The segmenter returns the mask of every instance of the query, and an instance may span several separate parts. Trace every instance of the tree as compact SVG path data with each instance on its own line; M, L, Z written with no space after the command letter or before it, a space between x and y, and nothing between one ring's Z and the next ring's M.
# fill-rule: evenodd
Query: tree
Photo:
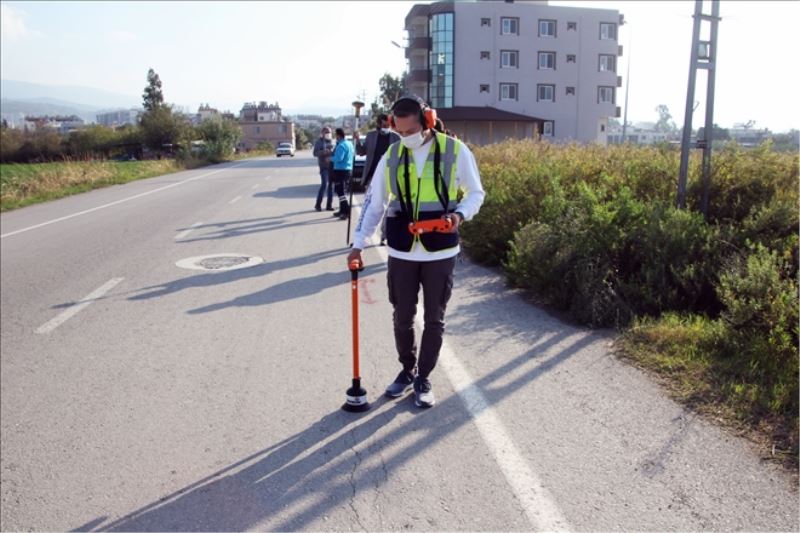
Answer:
M204 156L213 162L219 162L231 156L242 137L242 131L239 125L235 121L215 117L204 122L198 127L198 132L205 143L203 151Z
M721 128L718 124L714 123L712 130L712 140L729 140L730 138L728 129ZM705 139L705 134L704 127L699 127L697 134L697 139Z
M667 132L674 132L677 128L675 124L672 120L672 116L667 106L662 104L656 107L655 110L659 115L659 119L655 127L656 131Z
M380 102L374 102L371 109L373 116L387 110L393 103L407 92L406 81L406 75L404 72L400 77L395 77L386 72L379 80L380 96Z
M151 68L148 72L147 78L148 84L144 89L143 98L143 106L146 111L152 111L164 105L163 93L161 87L162 87L162 83L157 73Z
M145 145L154 150L162 150L165 145L174 145L179 144L189 136L190 128L183 117L172 113L171 107L167 105L162 105L142 114L140 121L142 132L142 139Z

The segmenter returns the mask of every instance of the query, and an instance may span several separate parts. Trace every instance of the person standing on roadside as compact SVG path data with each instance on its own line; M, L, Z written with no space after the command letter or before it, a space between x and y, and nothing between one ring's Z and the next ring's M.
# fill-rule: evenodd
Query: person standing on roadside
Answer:
M460 225L478 213L485 196L475 158L464 143L435 130L436 112L417 96L406 96L393 103L390 124L400 137L400 142L392 143L375 168L375 176L365 198L362 215L355 229L352 249L347 258L348 265L355 261L363 267L362 251L385 213L389 260L387 276L389 299L393 307L394 340L402 370L384 392L389 397L399 397L413 387L416 406L433 407L435 400L429 376L436 365L443 340L445 311L451 294L454 268L460 249L458 232ZM418 354L414 323L420 286L422 287L424 308L424 326ZM449 230L411 233L415 223L441 219L449 221ZM463 190L464 194L459 202L459 190Z
M373 177L376 166L383 155L388 149L389 145L400 140L398 135L389 129L388 116L382 113L378 115L375 129L367 133L365 141L361 142L360 135L356 131L353 136L353 140L357 155L366 157L364 169L364 174L362 178L364 189L365 191Z
M362 156L366 156L362 179L363 186L365 191L367 190L373 177L375 169L378 163L391 144L400 140L398 135L390 129L387 115L382 113L377 116L376 129L368 133L365 142L361 142L358 133L354 133L354 142L357 154ZM385 246L385 217L381 225L381 239L380 244Z
M324 126L321 131L320 136L315 142L313 150L313 154L318 160L321 183L317 196L315 207L315 211L321 211L321 203L327 189L327 201L326 210L333 211L332 203L333 189L333 182L331 178L331 158L334 148L330 126Z
M351 179L355 153L353 144L345 138L345 134L342 128L335 129L337 143L331 159L333 166L333 179L335 192L339 198L339 210L332 215L343 220L348 219L350 208L346 194Z

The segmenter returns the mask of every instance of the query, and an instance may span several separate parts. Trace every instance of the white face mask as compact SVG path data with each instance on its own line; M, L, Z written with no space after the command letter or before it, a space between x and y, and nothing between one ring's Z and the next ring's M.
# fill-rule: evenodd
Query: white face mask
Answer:
M391 128L381 128L380 130L382 134L389 134L391 130L389 129Z
M425 140L424 134L421 130L420 132L416 133L406 136L400 136L401 142L406 148L413 150L419 148L423 145Z
M325 133L323 136L324 139L327 140L331 140L332 138L332 134L330 133Z

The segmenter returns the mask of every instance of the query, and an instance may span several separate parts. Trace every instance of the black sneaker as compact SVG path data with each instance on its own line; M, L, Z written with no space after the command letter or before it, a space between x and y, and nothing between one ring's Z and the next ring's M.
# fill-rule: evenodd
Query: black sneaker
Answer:
M315 206L315 211L320 212L322 210L320 206Z
M414 382L413 386L415 399L415 404L420 407L429 408L435 404L435 398L430 381L426 378L417 377Z
M394 381L386 388L385 395L392 398L396 398L401 396L411 388L414 382L415 376L413 372L407 372L403 369L398 375Z
M330 206L327 206L325 210L328 211L334 211L334 208Z

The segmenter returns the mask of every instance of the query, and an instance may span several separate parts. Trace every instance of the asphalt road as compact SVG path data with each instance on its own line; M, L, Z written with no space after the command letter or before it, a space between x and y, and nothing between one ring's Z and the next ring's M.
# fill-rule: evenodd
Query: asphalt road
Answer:
M306 152L292 159L255 159L169 175L96 191L4 214L0 218L1 249L0 444L0 530L462 530L527 531L537 529L596 530L798 530L797 497L784 471L760 460L753 446L682 409L640 372L609 355L610 334L565 325L505 287L499 274L464 261L458 264L443 356L432 378L439 404L431 410L416 409L410 397L388 402L379 394L397 372L386 289L384 249L369 247L360 284L362 373L373 409L360 415L340 411L350 379L350 288L345 263L345 223L312 209L318 181L315 162ZM259 265L228 271L186 270L175 265L182 259L225 252L264 258Z

